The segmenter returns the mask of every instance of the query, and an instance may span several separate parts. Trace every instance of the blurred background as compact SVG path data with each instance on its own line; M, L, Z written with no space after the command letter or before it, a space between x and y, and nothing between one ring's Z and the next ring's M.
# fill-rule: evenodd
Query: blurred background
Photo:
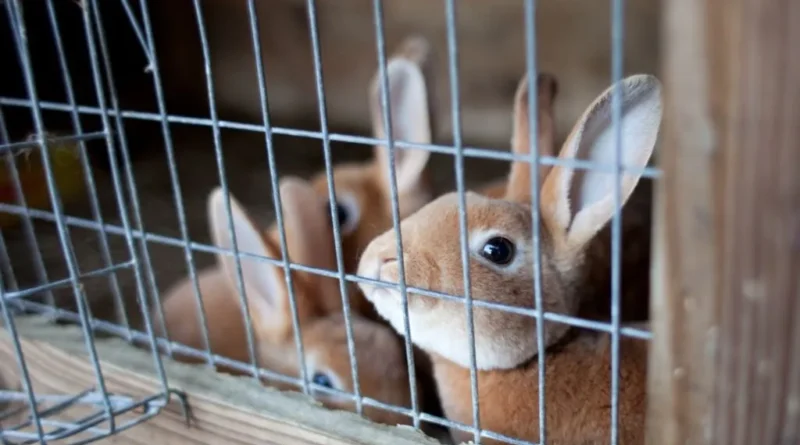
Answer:
M128 153L136 190L129 198L138 203L139 215L131 211L132 222L140 215L144 231L150 233L145 260L155 271L146 277L149 287L163 290L188 272L181 244L165 244L163 237L182 237L167 153L174 149L176 171L190 240L209 242L205 205L207 193L219 183L215 147L221 150L231 191L261 224L270 223L273 212L265 145L259 90L247 2L243 0L200 0L208 47L215 111L223 124L217 141L210 119L209 95L197 13L192 0L147 1L145 17L140 0L99 1L97 17L82 0L53 0L53 6L77 104L87 107L79 118L83 134L102 130L84 25L84 12L93 14L95 40L107 107L128 111L119 127L113 119L116 156ZM514 91L526 68L523 0L457 0L458 69L463 139L466 146L508 150L511 132L511 107ZM591 101L611 83L611 9L609 0L537 1L537 68L556 75L560 87L556 107L559 143ZM370 0L316 1L327 122L332 133L371 136L366 88L378 67L373 4ZM255 0L272 125L314 131L321 128L306 0ZM128 260L104 139L85 143L91 170L72 169L76 187L61 186L64 212L72 218L68 233L82 273ZM452 115L444 1L423 0L383 0L383 14L387 55L408 35L422 35L432 44L434 62L435 143L452 143ZM0 226L8 255L3 261L4 286L22 288L69 277L53 218L34 218L32 227L10 216ZM24 20L39 102L47 102L42 112L46 131L62 136L76 134L67 96L47 0L24 0ZM25 101L29 100L5 2L0 1L0 108L2 115L1 143L22 141L36 130ZM624 14L624 73L659 73L659 0L626 0ZM309 176L323 167L322 141L311 138L274 136L279 174ZM96 316L111 317L108 299L118 287L123 295L134 295L133 274L128 270L109 276L85 279L84 286ZM25 193L29 205L48 208L34 149L4 155L3 187L10 188L10 164L13 160L21 177L34 177ZM468 159L465 164L468 187L506 174L508 162ZM430 163L439 192L455 188L453 157L434 154ZM334 161L369 158L371 146L331 143ZM140 38L147 38L147 20L155 42L158 72L150 65ZM165 110L171 117L166 138L160 119L155 83L163 90ZM86 174L96 183L99 216L94 215L90 189L81 185ZM103 235L79 226L88 223L112 225L117 234ZM54 296L68 307L74 298L70 288L60 288ZM80 147L64 144L66 163L77 162ZM195 253L198 268L213 263L212 254ZM2 204L17 205L13 192L5 193ZM44 264L47 277L36 271L39 263ZM134 323L138 311L126 315Z

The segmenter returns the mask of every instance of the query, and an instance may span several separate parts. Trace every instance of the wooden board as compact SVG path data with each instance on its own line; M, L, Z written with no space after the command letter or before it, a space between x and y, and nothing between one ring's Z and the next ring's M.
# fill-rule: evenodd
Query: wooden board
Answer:
M672 0L664 3L664 54L665 114L661 161L665 179L659 183L656 224L652 316L654 339L650 362L648 441L650 445L739 444L794 445L800 443L800 190L800 4L795 0Z
M219 374L202 367L173 362L165 358L164 363L170 388L184 393L191 413L188 427L177 396L156 416L113 437L109 442L123 444L177 444L181 443L298 445L311 444L339 445L370 444L433 445L437 442L408 427L376 425L348 412L327 410L299 393L282 392L260 386L250 378L236 377ZM21 336L25 361L37 394L76 394L95 386L96 382L80 331L75 327L52 326L40 319L16 318L16 324ZM150 353L133 347L118 339L101 339L96 342L103 373L109 392L141 399L158 394L162 391ZM19 381L19 371L13 345L5 328L0 331L0 375L7 386ZM69 416L81 414L77 411Z

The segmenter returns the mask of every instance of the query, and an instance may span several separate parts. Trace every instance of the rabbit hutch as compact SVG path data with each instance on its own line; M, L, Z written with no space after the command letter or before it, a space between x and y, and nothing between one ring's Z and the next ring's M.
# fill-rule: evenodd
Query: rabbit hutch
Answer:
M0 153L3 159L0 211L0 443L48 443L429 444L800 444L800 144L800 5L790 0L373 0L105 0L0 0Z

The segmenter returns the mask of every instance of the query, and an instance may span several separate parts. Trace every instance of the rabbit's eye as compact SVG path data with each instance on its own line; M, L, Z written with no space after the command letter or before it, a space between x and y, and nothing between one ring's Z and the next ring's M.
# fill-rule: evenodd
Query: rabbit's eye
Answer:
M486 242L482 248L480 254L486 259L497 265L507 265L513 260L515 252L515 246L511 241L503 237L493 237Z
M337 202L336 207L336 212L339 224L342 226L346 225L349 219L349 214L347 208L343 205Z
M357 203L353 197L347 194L337 197L335 204L336 217L341 231L343 235L348 235L355 231L358 225L359 219L359 209ZM326 201L326 209L330 209L330 201ZM328 211L329 218L330 220L330 212Z
M312 382L317 385L327 388L333 389L333 383L331 378L327 375L320 372L318 372L313 375Z

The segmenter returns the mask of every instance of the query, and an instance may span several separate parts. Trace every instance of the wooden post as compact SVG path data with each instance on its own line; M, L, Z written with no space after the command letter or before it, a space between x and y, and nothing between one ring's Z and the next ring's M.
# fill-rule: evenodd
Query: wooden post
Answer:
M649 382L648 445L720 444L800 445L800 1L790 0L664 0L663 79L665 86L665 118L660 160L666 177L658 185L652 315L654 339L651 351Z

